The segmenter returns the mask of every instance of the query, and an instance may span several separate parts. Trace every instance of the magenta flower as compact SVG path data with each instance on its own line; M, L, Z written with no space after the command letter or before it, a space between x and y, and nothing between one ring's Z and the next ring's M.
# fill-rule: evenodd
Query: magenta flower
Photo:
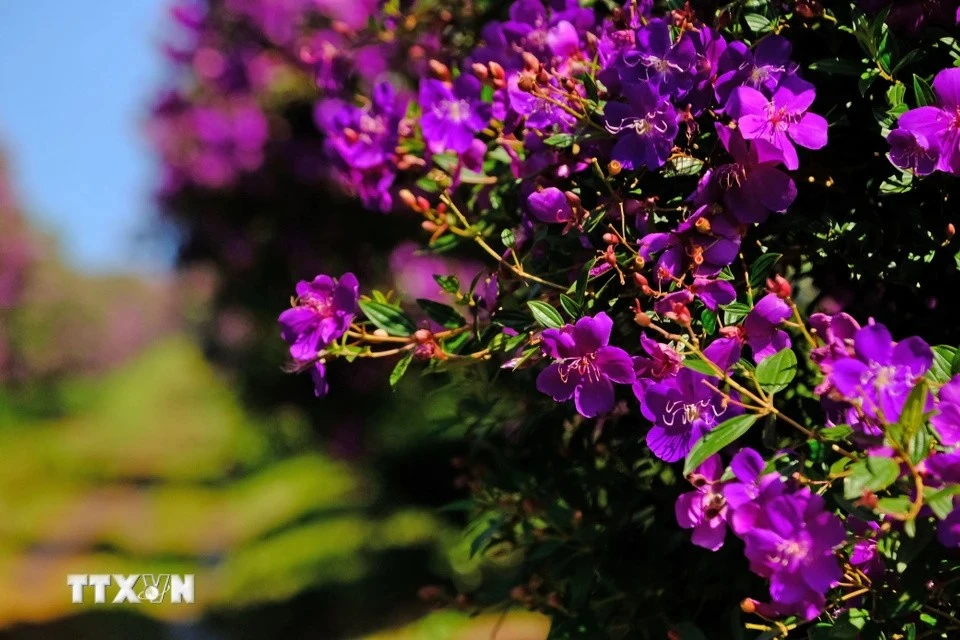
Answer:
M575 220L574 212L564 193L555 187L549 187L543 190L535 192L529 195L527 199L528 208L533 216L538 220L549 223L570 223Z
M689 477L697 490L681 494L675 504L675 514L679 525L686 529L693 529L691 540L692 544L714 551L723 546L729 509L723 493L723 485L720 481L724 469L719 454L710 457Z
M636 380L631 358L624 350L608 345L613 323L612 319L603 311L594 316L581 318L573 325L566 325L559 329L547 329L542 332L542 353L556 360L540 373L537 379L537 389L560 403L574 398L577 411L585 417L593 417L610 410L614 403L614 392L613 383L631 384Z
M941 443L946 446L952 447L960 444L960 376L955 376L939 390L936 408L937 412L930 421L936 431Z
M353 273L346 273L338 281L326 275L318 275L312 282L300 281L296 286L297 299L294 307L283 312L279 319L283 339L290 345L290 354L297 361L308 361L316 358L320 350L345 333L357 312L359 283Z
M920 173L929 161L928 155L938 150L939 156L936 168L942 171L954 174L960 174L960 68L951 68L940 71L935 78L932 87L938 101L938 106L926 106L907 111L901 115L898 121L898 130L912 133L915 139L913 149L905 153L898 150L898 157L891 156L892 161L903 168L915 168ZM892 143L905 144L902 138L896 138ZM910 159L910 153L920 156L914 161Z
M808 112L816 93L813 85L795 76L787 76L770 99L757 90L749 87L739 87L733 92L727 105L727 113L736 120L743 137L748 140L763 140L777 148L782 154L785 166L792 170L798 168L799 162L794 144L811 149L821 149L827 142L827 122L822 116Z
M482 84L474 75L464 74L458 77L452 85L435 79L425 79L420 82L419 101L423 112L421 123L424 138L430 151L434 153L441 153L448 151L463 153L469 149L474 139L475 134L485 127L490 117L490 106L480 100Z
M829 379L836 389L850 401L860 401L863 412L871 418L882 418L888 422L896 422L905 402L917 379L932 366L933 355L929 346L920 337L913 337L894 343L888 330L883 325L875 324L860 329L854 336L855 357L842 358L834 363Z
M676 111L665 96L661 96L651 84L627 84L622 88L628 104L609 101L604 108L605 125L608 131L616 135L618 140L612 151L612 159L617 160L625 169L638 169L644 166L653 170L663 165L673 148L673 142L679 130L676 120Z
M632 387L635 396L642 406L646 400L646 391L651 385L676 375L682 366L682 359L677 351L665 344L656 341L641 333L640 340L641 346L647 355L633 357L633 363L636 379Z
M898 168L912 171L918 175L928 175L936 169L939 161L939 149L936 145L932 145L925 136L919 133L902 128L891 131L886 140L892 146L888 155L891 162Z
M678 43L673 43L668 24L662 19L653 19L637 30L635 48L624 52L619 74L624 83L641 83L659 88L662 94L668 94L678 96L687 92L693 85L697 55L693 41L688 37L681 37Z
M837 583L843 575L833 551L845 541L845 532L841 519L826 510L823 498L804 488L794 493L775 497L764 504L761 515L743 535L746 556L754 573L770 580L770 593L774 606L786 613L793 613L807 619L814 619L825 607L825 593Z
M752 349L754 361L758 363L768 357L792 345L787 333L779 328L783 321L791 316L792 311L785 301L774 294L768 294L757 302L754 308L747 315L743 324L743 329L746 341Z
M646 437L647 444L657 457L667 462L675 462L685 457L691 450L695 442L721 422L742 412L741 408L731 404L725 406L723 397L704 382L713 380L705 375L684 367L671 379L655 384L648 388L641 408L643 415L654 423Z
M326 377L326 368L325 363L321 361L316 361L311 367L310 372L312 380L314 384L314 393L317 398L327 396L329 389Z
M689 270L697 278L710 278L717 275L723 268L734 261L739 251L741 239L738 226L723 215L710 215L710 205L705 205L697 210L674 230L667 233L660 232L647 234L639 241L639 253L643 259L649 261L654 254L662 252L657 264L657 278L662 282L682 275Z
M789 60L792 47L789 41L780 36L770 36L761 40L753 52L743 43L738 41L730 43L719 60L719 74L717 78L716 91L720 104L726 104L732 93L740 86L753 88L768 96L773 94L783 77L794 72L797 65Z
M747 142L739 130L733 130L718 123L716 129L721 142L733 158L734 162L708 170L701 179L692 200L697 207L719 201L741 223L750 224L763 222L771 212L783 212L794 202L798 191L793 180L777 168L782 159L779 150L766 141L758 139Z

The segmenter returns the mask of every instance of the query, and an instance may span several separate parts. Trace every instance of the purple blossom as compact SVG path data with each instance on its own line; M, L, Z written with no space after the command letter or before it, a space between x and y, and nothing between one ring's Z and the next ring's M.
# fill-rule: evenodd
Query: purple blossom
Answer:
M778 149L782 154L785 166L792 170L798 168L799 162L794 143L810 149L821 149L827 142L827 121L821 116L807 111L813 102L816 92L813 85L795 76L786 77L770 99L757 90L749 87L739 87L733 92L727 105L727 113L736 120L744 139L752 140L764 140Z
M290 354L296 361L308 361L316 358L321 349L345 333L357 312L359 284L353 273L347 273L337 280L325 275L318 275L312 282L300 281L296 286L297 299L294 307L283 312L279 319L283 339L290 345Z
M724 402L723 396L705 383L711 380L708 376L684 367L671 379L652 385L646 392L645 401L641 407L643 413L653 424L645 439L654 455L667 462L675 462L688 454L696 441L718 424L743 411L738 407Z
M960 69L950 68L939 72L935 78L932 87L938 102L938 106L926 106L907 111L901 115L898 121L898 130L913 134L914 138L912 145L901 137L896 138L890 143L895 146L891 153L891 159L897 167L914 169L919 173L926 169L930 160L928 156L936 150L939 156L936 168L942 171L954 174L960 174Z
M697 278L711 278L720 272L723 267L732 263L739 251L741 238L739 227L723 215L711 215L712 207L705 205L696 211L673 231L666 233L659 232L646 235L639 241L639 253L644 260L650 261L653 255L662 252L657 264L657 279L662 282L679 277L689 271Z
M684 529L693 529L691 543L715 552L723 546L729 509L723 493L723 485L720 481L723 471L723 466L719 455L712 455L689 477L697 490L679 495L675 504L675 512L678 524Z
M574 211L563 192L555 187L550 187L530 194L527 199L528 208L532 215L541 222L554 223L571 223L575 221Z
M841 520L835 515L825 510L824 499L804 487L795 493L776 496L763 504L762 510L750 529L744 532L745 552L753 572L770 580L770 594L775 606L784 612L794 613L806 619L814 619L825 607L825 593L841 579L842 572L833 551L845 541L845 531Z
M936 413L930 421L943 445L950 447L960 445L960 376L955 376L938 391L938 401L936 407Z
M520 88L519 83L520 73L514 73L508 79L507 93L511 109L517 114L525 119L525 125L529 128L542 131L556 129L563 131L567 130L575 124L576 120L572 115L555 102L564 98L558 96L555 100L550 101ZM550 83L561 93L558 82L555 78L551 78Z
M635 396L642 405L645 401L647 389L655 383L675 376L682 367L682 358L674 349L669 346L656 341L641 333L640 340L641 346L647 356L633 356L633 362L636 378L632 388Z
M780 152L769 143L760 139L746 141L739 130L734 130L717 123L716 128L721 143L733 157L734 162L708 170L701 179L692 200L697 207L719 201L741 223L750 224L763 222L771 212L784 212L796 198L797 190L795 183L789 176L777 168L782 158Z
M888 422L896 422L905 402L917 379L929 369L933 360L933 354L929 346L920 337L913 337L894 343L888 330L883 325L875 324L859 329L853 339L855 357L842 358L834 363L829 379L834 387L850 401L859 401L864 414L873 418L882 418Z
M783 77L795 72L797 65L789 60L792 47L789 41L782 37L774 35L765 38L759 42L753 52L742 42L733 42L726 48L719 60L719 74L717 78L716 89L717 97L721 105L725 105L734 91L739 87L743 86L755 89L767 96L773 95Z
M569 324L559 329L547 329L542 332L542 353L556 360L540 373L537 379L538 390L552 397L555 401L562 402L573 398L578 412L585 417L593 417L610 410L614 403L614 392L613 383L632 384L636 378L630 356L620 348L608 345L614 321L605 313L601 312L594 316L581 318L574 326Z
M475 134L485 127L490 117L490 107L480 100L482 84L474 75L462 74L451 84L435 79L423 79L420 84L419 100L422 110L421 125L424 137L431 152L438 153L449 151L464 153L471 147Z
M325 363L320 359L311 366L310 371L311 378L314 384L314 393L317 398L324 397L329 393L329 388L326 375L327 375Z
M727 47L725 39L715 30L703 24L698 30L685 32L693 43L696 53L694 84L693 88L684 98L684 102L689 104L693 113L698 114L713 104L717 75L720 61Z
M792 345L786 332L779 328L783 321L790 317L792 313L790 306L775 294L767 294L757 302L755 306L747 315L743 324L743 330L746 341L752 349L754 361L758 363L768 357Z
M927 175L933 172L937 167L939 159L939 148L931 144L924 135L902 128L891 131L886 140L891 146L888 156L892 164L901 169L913 171L916 175Z
M658 87L663 94L678 96L684 94L692 87L694 79L694 67L697 60L695 45L690 37L683 37L674 45L668 24L662 19L653 19L637 30L635 47L624 52L618 73L625 85L641 83Z
M622 88L628 104L613 102L606 103L604 117L607 130L618 137L611 156L627 169L638 169L644 166L653 170L663 165L669 156L679 129L674 108L666 97L659 95L654 87L648 84L628 84Z

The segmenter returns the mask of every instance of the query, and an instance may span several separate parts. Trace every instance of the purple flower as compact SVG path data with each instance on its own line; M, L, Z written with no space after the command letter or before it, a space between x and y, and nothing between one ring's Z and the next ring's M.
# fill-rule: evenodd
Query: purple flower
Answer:
M625 169L638 169L643 166L653 169L663 166L673 147L673 142L679 130L674 107L649 84L628 84L622 88L628 103L608 102L605 107L604 119L607 130L618 137L612 152L612 159L617 160Z
M794 144L813 149L823 148L827 141L827 121L821 116L808 112L816 93L813 85L794 76L788 76L782 83L770 99L757 90L749 87L739 87L733 93L727 105L727 113L736 120L744 138L750 140L763 140L773 145L782 153L785 166L792 170L798 168L799 162Z
M793 180L777 168L781 160L781 153L769 143L760 139L746 141L739 130L733 130L718 123L716 127L719 139L735 161L706 171L700 181L693 199L695 205L699 206L722 201L725 208L743 224L763 223L771 211L784 212L796 198L797 189Z
M438 153L449 151L464 153L470 148L476 133L485 127L490 117L490 107L480 100L482 84L474 75L464 74L458 77L452 85L436 79L423 79L420 84L419 100L423 112L421 123L424 138L431 152Z
M761 515L743 535L746 556L754 573L770 580L770 594L775 606L782 611L796 614L806 619L813 619L823 610L825 603L824 594L838 582L843 575L833 551L845 541L845 531L841 521L836 515L824 510L824 499L804 488L794 493L776 496L764 504Z
M534 217L538 220L549 223L572 223L575 219L573 209L563 192L554 187L549 187L543 190L535 192L529 195L527 199L528 208Z
M960 445L960 376L955 376L939 390L936 408L937 412L930 421L942 444L949 447Z
M626 84L640 83L659 87L663 94L679 96L687 92L693 86L694 74L693 69L696 62L696 51L692 38L682 37L675 45L672 41L669 25L662 19L653 19L637 30L635 48L624 52L619 70L621 80Z
M936 168L942 171L954 174L960 174L960 69L950 68L939 72L933 81L933 90L938 100L938 106L925 106L902 113L898 121L899 130L909 132L915 137L914 147L905 154L898 153L898 159L894 158L891 151L891 160L897 165L906 168L916 168L906 162L910 157L910 153L918 153L923 157L924 169L929 161L925 156L936 149L940 152ZM891 143L906 144L900 137ZM920 173L920 160L917 160L917 172Z
M557 100L565 100L561 97L557 97L553 100L549 101L530 92L525 91L519 87L520 73L514 73L508 79L507 93L512 110L524 118L527 127L536 130L549 130L555 128L562 131L569 129L577 121L574 117L560 106L556 104ZM551 78L550 83L561 93L558 82L555 78Z
M310 373L314 386L314 393L317 398L327 396L329 389L326 377L326 367L324 361L317 361L311 366Z
M758 363L768 357L791 345L790 339L786 332L779 328L783 321L791 316L792 311L785 301L774 294L766 294L747 315L744 321L743 328L746 341L752 349L754 361Z
M704 383L713 379L690 369L682 368L674 378L653 385L648 389L641 409L645 417L654 423L646 437L646 441L654 455L667 462L675 462L688 454L696 441L718 424L730 417L742 413L742 409L734 405L725 406L724 397Z
M338 281L326 275L318 275L312 282L300 281L296 286L297 299L294 307L283 312L278 318L283 339L290 344L290 354L297 361L308 361L316 358L321 349L345 333L357 312L359 283L353 273L346 273Z
M645 403L646 391L652 384L675 376L682 367L682 358L674 349L667 345L658 342L641 333L640 343L647 356L633 356L633 363L636 379L632 388L635 396L641 404Z
M715 30L703 24L696 31L686 31L684 35L692 40L696 54L694 85L693 89L684 97L684 102L690 104L692 112L696 115L713 104L714 94L714 85L717 80L717 75L720 61L727 46L725 39Z
M785 486L777 473L763 473L767 463L758 452L750 448L743 448L731 459L731 469L737 482L730 481L724 488L724 495L733 512L730 522L731 528L741 538L754 527L757 521L763 517L763 505L774 498L783 495Z
M657 279L662 282L679 277L689 270L697 278L710 278L717 275L723 267L732 263L739 251L741 239L739 227L723 215L711 215L712 208L705 204L673 231L666 233L652 233L645 236L639 242L639 253L643 259L649 261L654 254L663 252L657 263Z
M729 509L723 494L723 485L720 481L723 471L723 466L719 455L712 455L689 477L697 490L679 495L675 505L675 512L678 524L684 529L693 529L691 542L696 545L714 551L722 547L726 532L726 525Z
M718 63L719 69L716 86L717 97L722 106L726 103L736 88L744 86L758 90L767 96L772 95L785 75L795 72L796 65L789 60L792 46L789 41L780 36L769 36L760 41L753 52L742 42L733 42L725 50Z
M636 380L631 358L624 350L608 345L613 322L606 313L602 312L594 316L581 318L575 325L566 325L559 329L545 329L542 334L542 349L544 354L556 360L540 373L537 379L537 389L559 402L574 398L577 411L585 417L593 417L610 410L614 403L614 392L613 383L631 384Z
M939 159L939 149L929 143L926 137L918 133L902 128L891 131L886 140L891 146L888 156L892 164L901 169L913 171L916 175L927 175L933 172L937 167Z
M960 501L954 499L954 510L943 520L939 523L937 531L938 540L945 546L949 548L960 548Z
M860 329L853 338L855 357L842 358L834 363L829 379L836 389L850 401L859 401L864 414L873 418L882 418L888 422L896 422L905 402L917 379L932 366L933 355L929 346L920 337L913 337L894 343L888 330L883 325L875 324Z

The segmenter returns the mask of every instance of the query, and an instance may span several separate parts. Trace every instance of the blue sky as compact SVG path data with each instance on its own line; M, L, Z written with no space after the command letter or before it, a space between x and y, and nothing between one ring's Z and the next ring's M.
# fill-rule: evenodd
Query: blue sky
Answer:
M166 0L0 0L0 143L8 153L16 188L25 209L40 226L56 233L70 262L83 270L94 272L125 271L151 272L166 268L170 251L155 243L137 243L136 236L150 230L154 211L151 194L155 173L153 160L142 133L142 124L150 97L163 76L164 67L158 46L165 27Z

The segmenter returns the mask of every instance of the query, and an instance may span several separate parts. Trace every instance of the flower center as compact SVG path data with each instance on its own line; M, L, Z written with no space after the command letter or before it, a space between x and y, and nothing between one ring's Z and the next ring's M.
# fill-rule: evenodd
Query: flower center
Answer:
M777 545L775 554L770 559L771 563L778 564L784 567L795 565L805 559L811 551L809 542L802 539L783 540Z
M665 408L665 413L663 417L663 423L668 426L674 426L678 420L681 425L689 425L698 420L702 420L706 422L712 422L717 413L716 408L707 400L702 400L695 403L683 403L679 401L668 403Z
M326 317L332 315L332 300L328 297L322 297L314 295L309 295L299 299L302 305L312 309L317 315Z
M717 169L718 175L718 183L723 190L728 190L741 187L746 178L747 172L746 167L738 163L723 165Z
M561 379L565 384L568 381L572 373L581 378L585 378L590 381L599 380L601 376L595 361L597 356L594 352L583 356L568 358L565 359L566 367L561 366L559 371Z
M471 114L470 104L467 100L461 99L451 101L445 100L435 106L435 111L440 117L458 124L463 122L469 118Z

